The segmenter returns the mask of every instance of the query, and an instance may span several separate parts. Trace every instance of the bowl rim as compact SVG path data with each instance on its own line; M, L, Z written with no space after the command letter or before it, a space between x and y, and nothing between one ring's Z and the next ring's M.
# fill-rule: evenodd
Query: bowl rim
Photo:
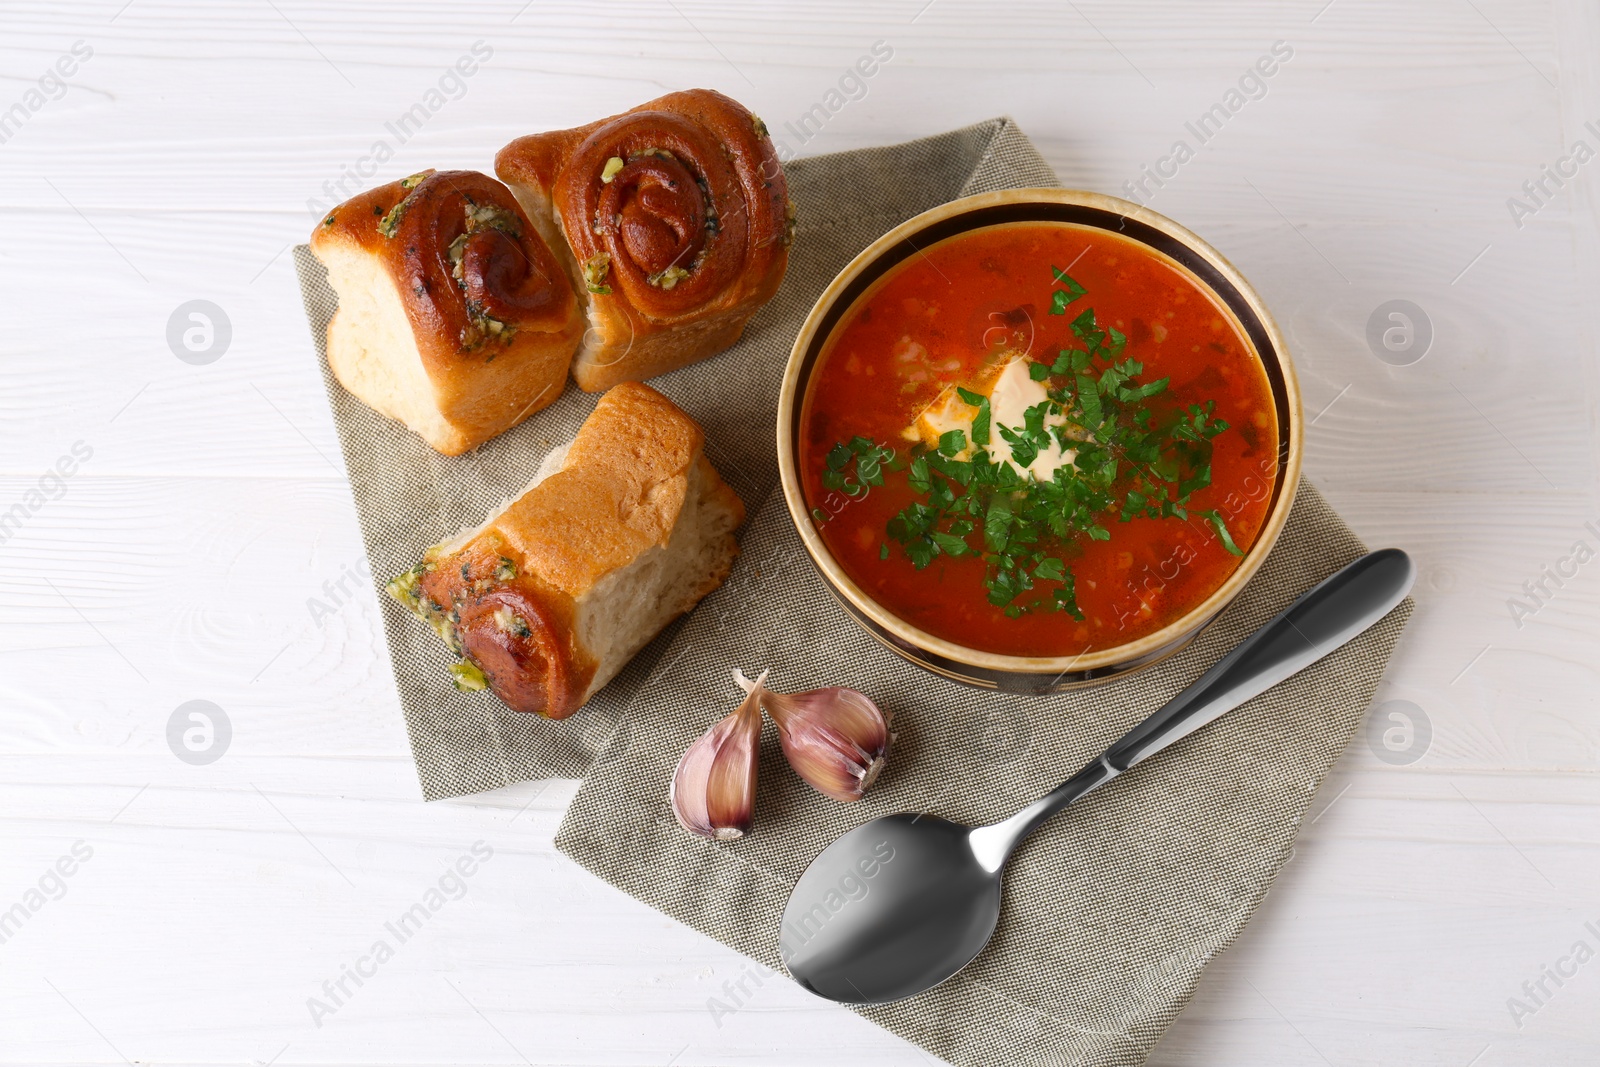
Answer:
M811 559L836 594L855 610L846 614L866 618L899 641L955 663L1002 674L1055 675L1094 671L1166 658L1155 654L1182 644L1219 613L1254 576L1278 539L1291 511L1300 480L1304 433L1302 402L1298 382L1285 339L1258 293L1225 257L1195 233L1149 208L1114 196L1088 191L1046 187L1003 190L963 197L929 209L893 227L850 260L818 296L792 344L780 389L776 426L780 481L789 514ZM1250 310L1270 344L1286 396L1287 426L1280 428L1281 449L1276 497L1251 548L1230 575L1204 600L1162 628L1129 642L1068 656L1050 657L1013 656L977 649L937 637L900 618L865 593L841 568L823 541L807 509L793 445L796 420L803 403L801 372L821 324L848 288L890 250L938 223L993 208L1031 204L1077 206L1125 217L1175 240L1221 276ZM1254 349L1258 348L1249 328L1230 307L1226 310ZM1215 287L1179 263L1201 285L1215 292ZM1265 364L1268 356L1257 350L1254 355ZM977 224L959 233L997 223Z

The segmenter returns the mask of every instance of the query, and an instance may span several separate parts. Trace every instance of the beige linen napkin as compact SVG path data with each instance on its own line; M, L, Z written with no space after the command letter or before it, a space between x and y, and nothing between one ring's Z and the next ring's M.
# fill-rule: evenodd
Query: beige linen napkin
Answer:
M631 700L613 742L591 768L557 836L557 846L610 883L774 969L779 967L778 926L788 893L810 859L839 834L881 814L922 810L973 825L1000 820L1059 784L1304 591L1366 550L1313 488L1305 482L1279 541L1248 588L1186 650L1146 672L1099 688L1044 698L975 691L906 664L853 624L814 571L776 490L743 537L743 554L729 581L699 606ZM1412 606L1409 600L1359 639L1086 797L1038 831L1012 860L998 933L974 963L942 986L902 1003L861 1009L861 1014L956 1065L1131 1065L1141 1063L1189 998L1205 964L1238 936L1286 859L1315 791L1357 728ZM862 689L892 713L896 736L885 772L861 802L845 805L817 794L787 767L770 721L765 725L754 831L739 841L712 843L679 829L666 800L672 769L691 741L742 699L730 676L735 666L752 675L770 669L769 685L783 692L840 684Z

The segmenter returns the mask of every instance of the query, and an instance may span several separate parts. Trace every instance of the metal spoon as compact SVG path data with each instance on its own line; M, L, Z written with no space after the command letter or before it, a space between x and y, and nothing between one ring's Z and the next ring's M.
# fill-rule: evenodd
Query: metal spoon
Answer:
M842 835L817 856L797 882L783 915L779 953L793 978L819 996L846 1003L886 1003L906 998L945 981L975 958L992 936L1000 913L1003 866L1022 839L1064 807L1148 757L1324 657L1380 620L1406 596L1416 574L1410 558L1397 548L1367 554L1319 584L1234 649L1205 674L1055 790L1002 822L973 829L932 815L907 813L878 818Z

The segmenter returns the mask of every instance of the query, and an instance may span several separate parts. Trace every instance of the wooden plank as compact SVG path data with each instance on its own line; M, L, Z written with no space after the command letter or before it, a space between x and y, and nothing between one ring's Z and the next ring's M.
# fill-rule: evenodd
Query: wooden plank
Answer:
M765 981L729 1015L712 1009L749 964L580 872L550 845L575 783L530 783L459 802L420 804L371 592L354 588L362 551L286 248L308 234L320 199L384 140L393 152L371 181L434 166L488 167L495 148L524 131L580 123L671 89L707 84L745 100L782 135L878 39L895 55L816 135L789 146L804 155L900 140L1006 112L1018 118L1067 184L1118 193L1157 162L1276 40L1295 54L1149 201L1209 239L1258 284L1292 343L1310 415L1307 472L1369 543L1403 545L1421 566L1417 612L1378 698L1420 707L1433 739L1415 763L1391 766L1359 737L1317 803L1290 865L1239 945L1217 961L1153 1064L1592 1063L1600 1037L1590 965L1521 1018L1507 1008L1600 919L1595 903L1600 561L1551 582L1580 539L1600 548L1595 415L1596 181L1587 166L1519 228L1506 205L1600 120L1594 56L1600 13L1581 4L1182 3L981 5L974 0L794 5L489 3L383 8L349 3L60 5L21 0L0 13L0 110L80 38L95 54L0 150L0 511L37 490L51 496L1 548L0 909L20 899L80 839L94 854L0 951L0 1060L8 1063L243 1062L926 1063L916 1049L776 978ZM307 1005L480 839L495 851L465 890L318 1027ZM1377 359L1364 337L1373 309L1398 297L1423 306L1436 332L1428 356L1404 368ZM216 701L235 729L228 753L209 767L180 763L166 747L168 717L190 699ZM209 366L183 364L165 341L173 309L197 297L220 304L234 328L229 351ZM404 143L388 128L480 39L494 52ZM93 452L59 488L40 479L78 441Z

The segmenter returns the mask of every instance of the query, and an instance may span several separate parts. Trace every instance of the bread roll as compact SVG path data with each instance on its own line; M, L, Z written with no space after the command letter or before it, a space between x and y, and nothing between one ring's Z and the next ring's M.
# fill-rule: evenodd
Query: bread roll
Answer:
M793 218L786 181L765 125L737 102L717 92L697 89L667 95L620 115L577 128L518 138L499 152L495 166L552 247L562 247L576 290L587 297L589 329L571 369L578 386L591 392L665 373L719 352L737 341L750 317L776 292L786 268Z
M744 520L744 507L703 454L704 433L690 417L649 386L625 382L604 395L569 447L545 464L531 486L482 525L428 550L419 566L389 583L389 593L436 629L463 661L452 668L460 688L489 688L511 709L561 719L573 713L671 620L687 611L725 579L738 549L732 531Z
M459 455L513 426L560 396L572 355L583 334L583 318L566 273L505 186L480 172L427 172L368 191L333 209L314 230L310 247L327 268L340 305L327 330L327 358L337 380L364 403L411 428L442 454Z

